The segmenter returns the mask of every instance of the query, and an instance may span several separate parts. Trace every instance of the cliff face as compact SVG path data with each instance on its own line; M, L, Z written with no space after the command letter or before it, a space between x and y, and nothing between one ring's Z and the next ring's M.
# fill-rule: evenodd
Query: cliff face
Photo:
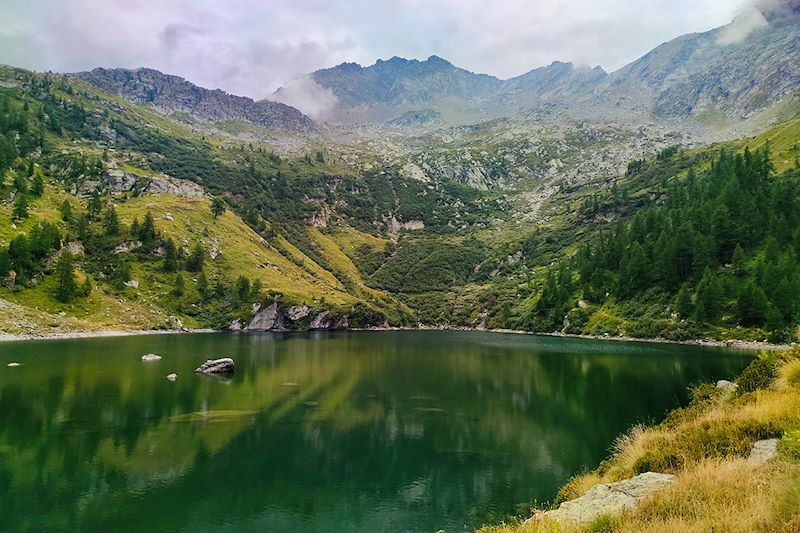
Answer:
M178 112L187 114L202 121L213 122L238 121L254 125L268 130L304 134L314 134L318 129L313 121L295 108L284 104L268 101L254 101L249 98L231 95L220 90L210 90L195 85L177 76L167 75L155 70L143 68L134 70L97 68L89 72L78 73L76 76L103 90L120 96L134 103L149 105L166 114Z

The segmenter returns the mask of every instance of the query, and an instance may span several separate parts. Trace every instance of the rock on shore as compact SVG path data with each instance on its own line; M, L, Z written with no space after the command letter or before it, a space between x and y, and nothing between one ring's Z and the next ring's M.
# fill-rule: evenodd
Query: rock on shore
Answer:
M564 524L579 525L586 525L590 524L601 516L613 516L621 514L624 510L634 508L647 496L666 487L674 481L674 475L649 472L615 483L597 485L581 497L565 502L557 509L538 514L531 519L532 521L549 520Z

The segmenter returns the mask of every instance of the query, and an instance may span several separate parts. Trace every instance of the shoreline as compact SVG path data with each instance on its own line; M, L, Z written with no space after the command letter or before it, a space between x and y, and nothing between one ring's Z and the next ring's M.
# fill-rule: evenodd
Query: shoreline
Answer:
M390 331L452 331L481 332L502 334L606 341L654 344L669 344L691 346L725 348L750 351L778 351L790 349L794 346L789 344L781 345L754 341L732 340L693 339L680 341L660 338L639 338L623 336L611 336L570 334L557 332L543 333L520 330L458 327L441 327L420 325L416 327L395 327L353 328L341 331L371 332ZM61 333L48 333L17 335L0 333L0 343L35 341L125 337L130 336L177 335L186 334L209 333L300 333L315 330L274 330L245 332L235 332L205 328L188 330L103 330Z
M176 335L198 333L215 333L219 330L207 329L195 329L186 331L176 330L106 330L86 331L59 333L46 333L19 335L0 333L0 343L11 342L43 341L52 340L87 339L94 338L107 338L135 336Z

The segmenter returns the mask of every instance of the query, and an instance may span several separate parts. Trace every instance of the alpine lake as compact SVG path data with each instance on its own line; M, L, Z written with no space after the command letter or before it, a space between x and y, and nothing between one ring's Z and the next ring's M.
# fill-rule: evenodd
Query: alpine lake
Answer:
M659 422L669 410L688 404L690 385L735 377L751 359L747 352L694 346L617 342L476 332L373 332L159 335L0 343L0 531L286 532L462 532L529 512L533 502L548 502L573 474L598 466L618 436L635 424ZM237 372L228 378L197 375L193 370L208 358L233 357ZM161 354L160 361L142 362L145 353Z

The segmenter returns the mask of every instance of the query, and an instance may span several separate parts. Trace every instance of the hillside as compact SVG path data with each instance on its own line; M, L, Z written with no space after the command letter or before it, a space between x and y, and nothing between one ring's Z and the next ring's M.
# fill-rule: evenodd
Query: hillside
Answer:
M466 71L434 55L423 61L394 58L366 67L348 63L312 74L313 82L336 100L334 124L319 124L288 105L228 95L152 69L100 69L73 75L39 74L11 68L0 68L1 127L0 248L1 299L31 307L31 332L59 322L50 315L63 311L75 328L229 327L266 329L387 325L496 328L597 335L794 341L799 310L785 298L798 292L796 220L798 118L796 12L772 6L749 12L749 32L740 33L744 18L710 32L679 37L614 73L557 62L507 81ZM62 283L81 287L58 293ZM140 236L145 218L152 227Z
M254 213L251 201L284 202L284 197L247 196L249 173L234 177L225 172L233 158L241 157L239 145L234 151L204 142L200 136L137 106L118 101L69 79L4 69L5 88L0 89L0 173L4 178L0 186L0 298L8 309L26 308L20 315L4 312L0 331L17 335L104 329L140 329L198 327L226 327L234 321L246 327L256 306L277 303L280 314L298 307L283 327L306 327L313 317L327 313L325 324L378 325L388 320L397 325L408 319L409 310L384 293L367 289L354 266L342 267L344 254L334 241L305 225L301 199L290 205L283 203L270 220ZM311 162L290 163L260 148L253 155L271 163L281 177L291 177L297 195L310 196L318 178L300 174ZM352 239L368 239L355 229L346 230ZM204 186L222 194L214 198Z
M458 141L435 152L428 147L435 133L401 141L401 155L383 163L374 143L354 153L346 146L324 141L305 147L310 151L277 155L267 140L245 140L222 131L214 136L74 79L3 70L9 88L3 88L5 163L0 244L7 248L6 284L1 299L33 308L28 327L7 323L4 331L40 331L45 324L60 324L54 313L80 320L66 329L246 326L259 305L266 312L277 303L277 316L258 327L308 327L313 318L327 312L350 320L327 320L330 326L429 324L682 339L698 337L791 340L797 311L780 300L796 285L792 255L774 255L795 238L779 229L795 216L790 191L796 184L797 121L788 122L756 137L726 145L728 153L749 147L749 155L724 155L721 147L688 151L664 147L652 161L645 156L675 139L666 134L654 146L652 137L633 137L621 128L570 134L542 132L538 146L503 122L484 128L464 128ZM58 261L64 249L74 251L75 283L94 287L88 296L57 301ZM677 264L677 260L653 255L676 248L669 239L691 247L686 269L669 278L619 260L632 254L643 264ZM39 223L47 223L48 244L21 267L10 246L19 234L35 235ZM702 246L705 256L681 232L693 235L708 224L738 229ZM721 285L711 305L711 313L697 310L708 286ZM140 226L150 212L156 231L141 248ZM764 272L763 261L783 260L782 272ZM734 284L753 289L751 295L725 288ZM201 279L193 254L203 255ZM771 222L752 217L749 212L769 214ZM175 258L167 262L163 254L174 246ZM106 228L109 217L117 220L111 235ZM767 144L772 168L763 164ZM763 203L743 208L744 198ZM634 153L625 143L643 143ZM73 214L61 213L66 200ZM603 151L603 159L585 158Z

